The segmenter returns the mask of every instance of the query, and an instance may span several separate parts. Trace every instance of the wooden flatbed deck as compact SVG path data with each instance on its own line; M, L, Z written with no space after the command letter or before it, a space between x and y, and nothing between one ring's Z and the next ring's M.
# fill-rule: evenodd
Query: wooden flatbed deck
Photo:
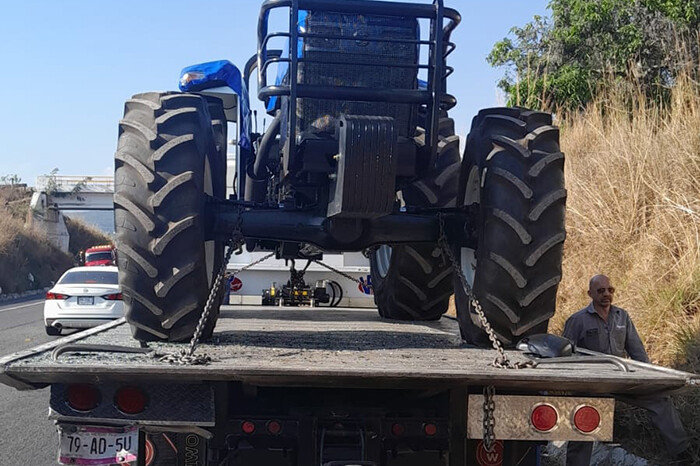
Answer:
M488 385L515 390L550 390L595 393L640 394L677 389L700 383L700 376L625 360L629 368L628 373L613 364L573 363L549 364L530 369L510 370L491 367L496 351L468 347L461 342L457 323L448 317L436 322L397 322L381 319L373 309L236 307L224 306L212 341L200 345L196 352L208 354L212 359L211 364L200 366L172 365L146 354L100 353L65 353L55 362L51 357L51 350L65 343L118 345L139 348L139 343L131 338L129 326L122 319L96 328L80 332L30 350L0 358L0 382L21 389L37 388L55 382L95 381L99 380L200 381L234 380L260 385L327 386L400 388L417 387L446 388L455 386ZM186 344L150 343L149 347L159 354L180 351ZM520 352L507 352L512 361L524 361L529 358Z

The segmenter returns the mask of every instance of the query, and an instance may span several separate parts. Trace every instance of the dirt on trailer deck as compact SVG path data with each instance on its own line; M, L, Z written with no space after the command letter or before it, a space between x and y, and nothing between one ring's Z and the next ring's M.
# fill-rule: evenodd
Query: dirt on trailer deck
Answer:
M46 345L0 359L0 382L9 384L13 381L39 385L54 382L73 382L80 378L88 380L110 378L146 378L150 380L236 380L263 385L345 386L370 387L435 387L461 385L493 385L504 388L528 390L564 390L589 393L648 393L682 388L699 380L694 375L662 368L647 367L628 361L628 372L613 364L577 363L548 364L528 369L502 369L491 366L497 353L493 350L469 347L460 340L457 322L447 317L435 322L397 322L380 318L374 309L227 307L222 312L212 340L201 344L195 353L211 356L209 365L173 365L159 360L158 356L181 351L187 344L149 343L152 354L99 353L83 352L62 354L55 362L51 357L51 350L62 344L140 346L131 336L129 325L121 320L69 336ZM509 351L508 356L513 362L526 361L531 357L519 352Z

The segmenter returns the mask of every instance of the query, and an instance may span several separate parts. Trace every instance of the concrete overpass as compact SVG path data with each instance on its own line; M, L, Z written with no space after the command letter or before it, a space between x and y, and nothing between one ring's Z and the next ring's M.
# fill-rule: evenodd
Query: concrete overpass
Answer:
M70 238L63 217L62 211L109 211L113 210L114 180L112 176L65 176L49 175L37 177L35 187L30 206L30 214L27 219L28 226L32 229L41 232L54 244L63 251L68 252Z
M36 191L32 200L32 207L45 208L51 206L63 211L70 210L113 210L114 178L110 176L77 176L71 175L67 176L49 175L37 177L35 185Z

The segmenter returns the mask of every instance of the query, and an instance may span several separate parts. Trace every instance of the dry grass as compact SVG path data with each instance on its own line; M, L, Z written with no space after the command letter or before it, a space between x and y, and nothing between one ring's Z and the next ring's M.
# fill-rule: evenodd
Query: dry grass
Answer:
M110 237L94 226L83 222L78 219L72 218L64 217L67 229L70 235L69 250L74 254L79 251L84 250L93 246L113 243Z
M27 207L32 195L32 190L27 188L7 185L0 185L0 206L2 207L4 215L9 215L14 218L22 218L26 215Z
M653 360L667 365L684 361L688 338L696 338L700 325L700 189L700 86L688 78L680 78L673 92L670 108L649 107L641 99L631 113L625 104L631 96L612 92L583 113L562 121L562 147L567 156L566 171L568 193L567 210L567 238L564 261L564 277L559 291L558 315L552 320L552 330L561 330L565 318L588 302L586 291L588 279L597 272L609 275L618 288L616 303L630 312Z
M47 287L72 265L72 258L49 243L44 236L24 228L24 221L0 213L0 285L3 293L18 293L30 289ZM28 279L30 272L34 278L33 282Z
M698 73L679 77L671 93L670 104L651 106L629 91L610 90L585 112L562 119L562 150L566 153L567 205L567 236L563 268L564 272L558 298L558 312L550 323L550 332L560 332L567 317L589 302L586 292L589 277L602 272L610 277L618 290L615 304L629 311L653 362L700 373L700 84L689 77ZM627 407L620 412L618 423L619 440L632 451L645 457L663 461L663 447L643 411ZM696 454L700 446L700 394L696 391L675 398Z

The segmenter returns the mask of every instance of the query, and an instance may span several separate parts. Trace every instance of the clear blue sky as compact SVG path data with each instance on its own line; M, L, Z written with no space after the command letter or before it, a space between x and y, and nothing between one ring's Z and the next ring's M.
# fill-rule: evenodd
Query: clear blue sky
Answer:
M167 0L141 0L99 1L75 0L53 1L28 0L3 2L0 18L0 60L4 69L0 98L0 175L17 174L29 185L34 185L35 178L57 168L62 175L112 175L117 138L117 124L122 115L124 101L137 92L160 90L176 90L180 70L187 65L211 60L228 59L241 68L256 51L256 29L260 0L199 1ZM484 61L493 44L508 34L510 27L525 25L535 14L546 15L548 0L445 0L446 5L460 10L463 20L453 37L458 46L449 63L457 69L449 80L449 89L458 99L458 107L451 114L456 120L458 133L465 135L473 115L481 108L498 104L496 84L503 72L492 68Z

